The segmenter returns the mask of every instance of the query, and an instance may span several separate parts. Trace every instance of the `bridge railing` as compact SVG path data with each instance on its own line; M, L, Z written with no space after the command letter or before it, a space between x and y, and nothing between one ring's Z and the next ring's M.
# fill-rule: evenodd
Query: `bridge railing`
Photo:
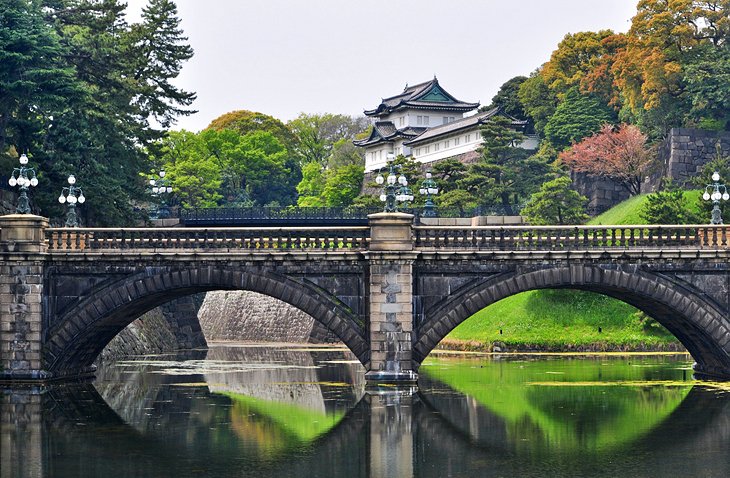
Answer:
M369 227L309 228L241 228L50 228L46 230L49 251L143 250L208 250L212 251L261 250L366 250L369 239Z
M725 226L669 225L656 226L638 225L624 226L492 226L470 227L446 226L414 226L415 248L420 249L511 250L573 250L647 248L727 248L730 240L730 233Z

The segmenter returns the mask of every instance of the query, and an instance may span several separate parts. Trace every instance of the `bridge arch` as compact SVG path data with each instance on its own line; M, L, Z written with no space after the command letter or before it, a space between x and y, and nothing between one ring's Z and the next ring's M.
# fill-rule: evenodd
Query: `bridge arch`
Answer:
M171 300L187 295L215 290L245 290L261 293L281 300L305 312L326 327L348 347L363 365L367 365L369 358L369 347L363 327L353 312L326 291L262 268L245 269L207 265L184 269L170 268L150 268L142 272L127 276L103 285L65 311L48 333L44 342L42 353L44 369L57 377L80 374L89 369L98 355L114 336L144 313Z
M688 284L633 268L627 270L586 265L567 266L521 270L499 274L446 298L430 311L426 311L425 320L418 326L413 349L413 361L417 368L430 352L450 331L478 311L502 299L519 293L537 289L568 288L583 290L607 295L623 301L649 314L665 327L685 346L696 362L695 366L696 372L709 376L726 377L730 366L730 322L722 310L705 294Z

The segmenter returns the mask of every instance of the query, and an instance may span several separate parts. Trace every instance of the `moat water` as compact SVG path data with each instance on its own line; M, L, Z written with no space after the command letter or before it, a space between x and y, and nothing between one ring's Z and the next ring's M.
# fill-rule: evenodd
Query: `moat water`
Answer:
M0 478L19 477L390 477L730 477L730 386L694 381L689 355L651 355L431 356L420 370L419 388L365 388L363 369L345 349L329 347L218 344L205 351L176 356L143 357L104 365L93 383L1 390Z

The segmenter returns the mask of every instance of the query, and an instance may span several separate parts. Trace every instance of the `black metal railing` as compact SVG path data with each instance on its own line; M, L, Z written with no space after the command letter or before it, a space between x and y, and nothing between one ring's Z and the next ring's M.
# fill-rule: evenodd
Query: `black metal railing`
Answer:
M382 212L382 207L364 208L347 207L341 208L329 207L238 207L236 208L206 208L186 209L180 210L180 220L182 225L190 227L215 226L296 226L300 227L309 226L364 226L368 225L367 215ZM518 216L523 205L491 205L470 209L446 208L436 208L438 217L453 218L496 215L505 216ZM419 224L423 212L422 208L403 208L399 211L415 215L415 224Z

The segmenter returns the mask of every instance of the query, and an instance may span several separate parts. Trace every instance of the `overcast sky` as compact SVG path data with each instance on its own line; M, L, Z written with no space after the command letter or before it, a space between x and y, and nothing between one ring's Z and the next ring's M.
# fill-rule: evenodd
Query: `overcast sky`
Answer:
M406 85L426 81L436 75L444 88L460 100L488 104L502 83L517 75L527 75L546 61L566 33L607 29L624 32L628 30L638 0L332 0L177 0L181 24L196 54L185 66L176 84L199 95L194 107L199 113L180 120L177 127L195 131L203 129L215 118L226 112L239 109L255 110L288 121L302 112L357 114L377 106L382 98L400 93ZM128 0L128 21L136 21L146 0Z

